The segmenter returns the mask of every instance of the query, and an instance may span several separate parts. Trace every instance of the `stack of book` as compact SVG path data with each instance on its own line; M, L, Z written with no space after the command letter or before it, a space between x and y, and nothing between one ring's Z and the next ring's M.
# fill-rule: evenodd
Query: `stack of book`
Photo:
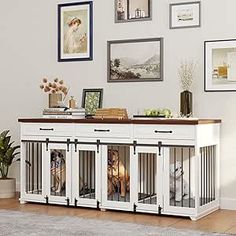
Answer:
M85 118L85 109L83 108L74 109L58 108L45 108L43 111L43 117L46 118L63 118L61 119L72 118L81 119Z

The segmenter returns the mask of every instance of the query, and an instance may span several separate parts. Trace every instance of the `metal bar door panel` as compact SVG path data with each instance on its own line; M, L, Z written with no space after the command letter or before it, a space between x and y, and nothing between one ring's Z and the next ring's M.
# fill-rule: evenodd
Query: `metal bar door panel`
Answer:
M99 155L97 151L97 147L90 145L78 145L76 149L73 152L72 174L73 178L72 177L73 195L73 205L78 206L90 206L97 207L97 202L100 201L100 194L101 196L100 186L101 170L100 172L101 165Z
M135 203L137 211L146 212L158 212L158 206L162 207L162 183L163 157L159 155L158 148L152 147L137 147L136 151L135 160L135 189Z
M71 200L71 145L63 144L57 144L49 143L45 151L45 166L46 186L47 191L45 197L48 197L48 203L59 203L64 205L68 205Z

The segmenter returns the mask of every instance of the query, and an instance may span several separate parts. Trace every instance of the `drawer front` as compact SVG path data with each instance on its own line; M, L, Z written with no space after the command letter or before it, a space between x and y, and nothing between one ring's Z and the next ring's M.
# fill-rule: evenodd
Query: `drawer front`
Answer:
M131 127L130 125L106 124L85 124L81 125L77 125L76 128L76 135L77 137L98 138L131 138Z
M152 138L165 139L195 139L195 126L187 125L134 125L134 138L140 138L138 139L147 138L154 139Z
M74 126L70 124L51 124L47 123L37 124L33 123L31 124L27 123L29 124L22 124L21 127L21 134L24 136L72 136L74 133Z

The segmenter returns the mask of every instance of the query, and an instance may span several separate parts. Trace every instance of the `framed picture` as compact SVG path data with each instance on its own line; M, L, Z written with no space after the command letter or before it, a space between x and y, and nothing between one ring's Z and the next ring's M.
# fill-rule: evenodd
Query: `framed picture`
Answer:
M215 91L213 92L220 91L236 91L236 39L232 39L230 40L223 40L205 41L204 46L205 55L204 57L205 61L204 80L204 87L205 91Z
M63 4L59 4L58 7L58 62L72 61L76 61L93 60L93 1L87 2L71 3Z
M108 78L108 82L130 82L153 81L163 81L163 38L152 38L150 39L121 40L115 41L108 41Z
M82 107L85 108L86 115L95 115L95 113L97 109L102 107L103 91L103 89L99 89L101 88L97 89L83 89L82 102Z
M190 2L178 3L170 4L170 14L169 12L170 17L169 22L170 20L170 29L185 28L201 27L201 5L200 1L197 2Z
M152 18L152 0L115 0L115 21L116 23L120 23L134 21L138 21L151 20Z

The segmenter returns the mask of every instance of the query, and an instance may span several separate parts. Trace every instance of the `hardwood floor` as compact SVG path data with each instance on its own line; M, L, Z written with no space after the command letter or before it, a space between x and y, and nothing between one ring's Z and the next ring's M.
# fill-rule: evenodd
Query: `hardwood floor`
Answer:
M157 226L167 227L171 227L183 229L188 229L199 230L207 232L212 232L225 233L236 234L236 211L223 210L219 210L197 221L191 221L190 219L177 217L161 216L145 214L138 214L123 212L113 211L109 211L103 212L95 209L77 208L69 208L61 206L55 206L39 204L33 204L29 203L21 205L18 200L18 197L13 199L0 199L0 209L12 210L16 211L31 212L41 214L57 216L71 216L91 218L99 219L104 220L111 220L115 221L145 224Z

